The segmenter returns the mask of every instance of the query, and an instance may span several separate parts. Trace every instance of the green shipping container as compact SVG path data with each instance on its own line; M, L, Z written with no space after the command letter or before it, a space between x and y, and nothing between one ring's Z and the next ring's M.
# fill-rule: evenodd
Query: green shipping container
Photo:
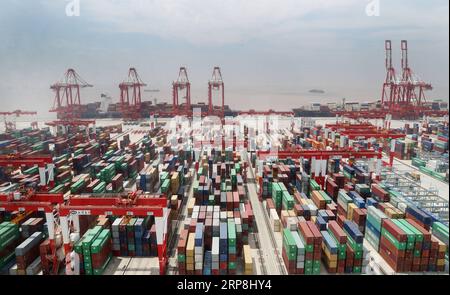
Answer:
M415 241L415 236L414 232L409 229L409 227L405 226L400 220L396 219L392 219L392 222L398 226L402 231L406 233L407 237L406 249L409 250L410 250L414 249Z
M105 182L101 182L93 189L93 193L104 193L106 190L106 184Z
M283 207L284 209L288 210L292 210L294 206L294 199L287 191L283 191L282 201Z
M164 181L161 186L161 192L163 193L167 193L169 191L170 185L170 181L171 180L168 179L164 180Z
M310 179L310 184L311 190L321 190L321 188L319 184L313 179Z
M95 254L100 252L110 239L111 237L111 233L109 229L105 229L101 231L101 232L92 244L91 247L91 253Z
M229 219L227 224L228 230L228 246L232 246L235 247L236 245L236 229L235 224L233 220Z
M284 229L283 232L283 246L286 252L287 256L289 260L296 260L297 254L297 247L294 239L290 230L288 229Z
M405 250L406 248L406 243L404 242L400 242L386 230L387 229L382 228L381 234L393 244L394 244L395 247L400 250Z

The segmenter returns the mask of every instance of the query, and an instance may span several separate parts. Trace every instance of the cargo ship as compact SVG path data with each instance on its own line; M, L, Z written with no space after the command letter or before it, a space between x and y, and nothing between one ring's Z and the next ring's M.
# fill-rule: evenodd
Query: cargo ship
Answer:
M343 101L342 103L329 103L325 104L317 103L311 103L311 104L292 109L294 113L295 117L335 117L335 112L344 111L349 112L372 111L378 111L382 109L381 101L371 102L347 102ZM120 103L110 103L111 98L102 95L103 101L81 105L81 118L86 119L100 119L109 118L118 119L122 118L122 113L120 110ZM161 113L170 114L172 110L172 104L164 102L160 103L156 103L151 101L142 101L141 114L143 118L147 118L156 113ZM426 103L425 106L437 111L448 110L448 102L441 100L434 100L436 101ZM238 115L241 110L232 110L229 105L225 105L225 116L230 116L234 117ZM192 105L192 109L200 108L203 114L208 112L208 105L200 102ZM184 104L179 106L183 108Z
M374 112L382 110L382 106L381 101L373 102L344 102L342 103L329 103L325 104L317 103L312 103L309 105L298 108L294 108L293 111L296 117L334 117L336 112L342 111L349 112L365 112L374 111ZM434 111L448 111L448 102L441 100L436 100L434 101L425 103L424 106Z
M120 103L110 103L105 106L105 102L95 102L91 103L85 104L81 106L81 118L86 119L100 119L109 118L118 119L122 118L122 113L120 109ZM151 101L143 101L142 103L141 114L143 118L147 118L156 113L163 113L168 114L172 112L172 104L166 103L156 103L156 104ZM204 103L199 103L195 104L191 104L193 109L197 108L201 109L202 113L206 113L208 110L208 105ZM224 107L225 111L225 116L237 116L238 111L231 110L229 106L225 105ZM180 105L180 109L184 107L184 105Z

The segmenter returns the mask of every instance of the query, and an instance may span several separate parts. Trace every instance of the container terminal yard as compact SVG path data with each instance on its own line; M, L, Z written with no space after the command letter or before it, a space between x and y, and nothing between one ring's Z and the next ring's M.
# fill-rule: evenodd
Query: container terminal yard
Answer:
M173 104L144 111L142 94L146 85L135 68L129 69L128 76L119 86L120 94L117 110L123 119L84 118L82 99L83 88L92 87L73 69L69 69L61 81L51 85L55 98L50 111L58 114L55 121L33 121L36 112L20 110L0 113L4 118L0 140L0 273L11 275L321 275L341 274L370 275L419 274L430 275L448 274L449 206L448 111L434 108L426 101L425 91L431 89L431 84L415 79L408 63L408 46L406 41L401 41L403 78L399 80L392 65L391 42L385 41L387 75L379 105L376 109L356 110L339 109L326 118L297 117L294 112L260 111L251 110L228 114L225 102L225 85L220 67L215 67L208 83L208 103L199 105L191 103L190 84L186 68L181 66L177 80L172 83ZM30 118L27 122L15 122L18 116Z

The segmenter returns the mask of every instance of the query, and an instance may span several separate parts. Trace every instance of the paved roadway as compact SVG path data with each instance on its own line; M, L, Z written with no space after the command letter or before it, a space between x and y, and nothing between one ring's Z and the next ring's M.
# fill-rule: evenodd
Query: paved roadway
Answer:
M248 194L252 207L258 231L257 238L260 251L262 268L263 274L272 275L282 275L287 274L287 272L282 259L281 254L278 250L273 231L271 227L270 222L265 213L262 203L259 201L253 168L249 160L247 152L243 152L244 159L249 163L249 168L247 172L247 182Z

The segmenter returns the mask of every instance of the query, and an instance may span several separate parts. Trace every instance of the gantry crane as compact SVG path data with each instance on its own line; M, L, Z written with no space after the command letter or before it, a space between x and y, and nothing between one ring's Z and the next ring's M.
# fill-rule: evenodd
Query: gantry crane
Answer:
M184 115L190 117L192 116L191 97L190 87L191 85L188 78L187 70L185 67L181 67L178 76L177 80L172 83L173 101L173 116ZM179 103L179 98L180 92L183 93L184 91L184 98L185 100L184 109L181 109Z
M89 88L93 86L80 77L74 69L68 69L62 81L55 83L50 87L55 93L55 98L53 107L49 112L56 112L58 120L55 120L51 122L47 122L46 125L54 127L60 127L64 128L64 134L67 128L72 127L95 125L95 120L85 120L81 119L81 95L80 90L84 88ZM89 134L89 130L87 127L86 129Z
M141 102L142 104L141 95L141 88L148 86L142 80L139 76L135 68L130 68L128 74L127 80L119 84L120 92L120 105L124 120L125 119L129 119L133 120L140 119L142 115L141 110Z
M28 111L16 110L12 112L0 112L0 116L1 114L4 118L5 132L10 132L14 130L16 130L16 123L15 119L21 116L28 115L32 116L33 115L37 115L37 112L33 111ZM14 116L14 120L10 120L7 118L11 116Z
M71 251L69 218L72 219L73 227L75 231L79 230L78 216L95 215L118 216L132 216L141 217L154 216L156 229L157 246L160 270L160 274L165 274L167 262L167 247L168 219L170 211L167 205L167 197L164 195L145 195L137 192L126 194L86 195L71 195L66 203L60 206L59 213L59 218L61 226L65 252L66 254Z
M355 119L361 118L374 119L382 119L389 115L396 119L416 119L422 116L443 116L448 115L448 111L434 110L426 105L426 101L425 92L433 89L431 84L422 80L414 73L409 64L408 51L408 43L405 39L401 41L401 64L402 70L400 76L393 66L392 57L392 44L391 40L385 40L385 60L386 76L382 88L381 102L382 108L377 110L369 111L350 112L342 111L335 112L335 114Z
M58 246L56 243L56 236L61 233L63 244L65 263L69 263L67 254L72 251L74 245L71 245L70 236L71 231L80 232L79 216L103 215L110 216L132 216L141 217L154 216L156 229L157 247L160 270L160 274L165 274L167 262L167 247L168 219L170 211L167 205L167 197L164 195L145 195L139 192L134 192L127 194L117 194L93 195L89 194L83 195L70 195L65 198L63 194L54 194L42 193L23 196L19 193L0 194L0 211L4 211L9 212L18 211L22 213L37 212L44 212L48 228L51 252L48 256L53 264L53 274L57 274L59 264L58 257L56 253Z
M400 83L400 95L399 97L400 101L410 107L415 105L416 109L411 110L416 113L420 112L423 108L423 104L426 102L425 91L432 90L433 88L431 84L423 81L416 76L413 72L409 65L408 52L408 44L406 40L401 40L401 55L402 75Z
M214 67L213 71L212 78L208 83L208 116L217 116L224 119L225 103L225 95L224 84L222 76L220 67ZM221 100L221 109L217 111L214 107L213 102L213 94L214 92L218 93Z
M58 119L64 120L68 120L79 119L80 117L81 98L80 89L85 88L92 87L94 86L88 83L78 75L74 69L68 69L62 81L58 82L54 84L50 87L55 93L54 105L50 112L56 112Z
M28 167L37 165L39 168L40 181L39 185L44 188L54 186L54 166L52 156L48 155L36 156L23 156L19 154L14 154L12 155L0 155L0 167L11 167L16 168L24 166Z
M14 192L7 194L0 194L0 211L9 212L17 211L23 214L35 212L43 212L45 215L48 230L50 246L50 253L48 253L44 256L52 263L52 274L57 275L61 261L57 254L58 246L56 242L56 237L60 230L59 226L58 207L64 203L64 198L63 194L36 193L23 195L19 192Z

